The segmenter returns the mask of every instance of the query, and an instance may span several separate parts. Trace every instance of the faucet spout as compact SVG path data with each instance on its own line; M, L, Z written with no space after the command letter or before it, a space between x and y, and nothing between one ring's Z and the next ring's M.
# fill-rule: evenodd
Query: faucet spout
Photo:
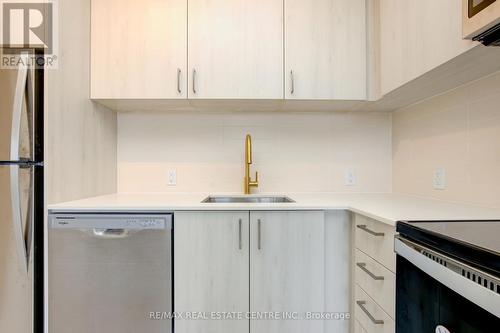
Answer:
M252 145L251 136L247 134L245 142L245 165L244 188L244 194L250 194L250 188L253 187L258 187L258 172L256 172L255 176L255 180L252 180L252 179L250 175L250 166L252 163Z
M245 150L245 162L248 166L248 164L252 164L252 142L251 137L250 135L246 135Z

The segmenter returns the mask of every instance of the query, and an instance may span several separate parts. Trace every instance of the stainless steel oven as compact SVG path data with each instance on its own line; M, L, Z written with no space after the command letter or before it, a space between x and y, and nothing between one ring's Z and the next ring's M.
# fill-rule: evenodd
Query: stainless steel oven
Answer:
M112 332L129 333L147 332L152 333L171 333L174 325L168 316L173 310L173 255L173 223L171 214L116 214L56 213L49 215L48 271L48 323L49 333L108 333Z
M398 222L397 229L399 233L395 241L395 249L397 254L396 279L396 333L440 332L445 333L490 333L500 328L500 241L498 237L500 230L500 221L447 221L445 222Z

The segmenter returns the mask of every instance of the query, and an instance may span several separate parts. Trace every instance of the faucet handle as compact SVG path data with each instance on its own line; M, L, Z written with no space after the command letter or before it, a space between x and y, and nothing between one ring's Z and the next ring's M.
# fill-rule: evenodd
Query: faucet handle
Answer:
M248 182L248 186L257 187L258 187L258 172L255 172L255 179L253 180L252 181L251 176L249 177Z

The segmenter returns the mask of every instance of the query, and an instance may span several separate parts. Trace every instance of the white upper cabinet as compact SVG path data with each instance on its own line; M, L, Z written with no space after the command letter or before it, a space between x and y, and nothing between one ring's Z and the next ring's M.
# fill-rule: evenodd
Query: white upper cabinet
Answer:
M163 99L243 99L366 100L367 55L366 0L143 0L92 0L91 61L91 99Z
M366 0L285 0L285 99L325 99L348 100L365 100L367 95L367 53Z
M471 41L462 39L462 2L457 0L380 0L380 15L381 93L385 94L420 76L442 64L460 55L477 44Z
M91 0L91 98L99 100L182 100L191 99L216 100L376 100L433 70L470 50L478 43L462 39L461 18L461 1L455 0L195 0ZM451 75L461 70L461 64L445 70ZM405 94L418 97L418 88ZM451 88L450 83L440 85Z
M92 26L91 35L91 98L98 99L178 99L187 97L187 58L187 0L92 0L91 13Z
M188 33L189 99L283 99L283 0L189 0L189 14Z

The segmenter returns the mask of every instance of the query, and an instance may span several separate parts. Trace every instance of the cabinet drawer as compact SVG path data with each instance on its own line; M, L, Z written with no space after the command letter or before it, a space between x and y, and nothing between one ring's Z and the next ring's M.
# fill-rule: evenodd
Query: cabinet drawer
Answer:
M355 282L379 305L394 319L395 313L395 274L356 248L354 267L355 267Z
M355 320L359 321L362 327L364 327L367 333L395 333L395 321L375 303L358 285L356 285L355 294L354 312Z
M394 243L395 227L387 225L361 215L355 215L355 247L361 250L393 272L395 272L395 266L396 257L394 251Z

